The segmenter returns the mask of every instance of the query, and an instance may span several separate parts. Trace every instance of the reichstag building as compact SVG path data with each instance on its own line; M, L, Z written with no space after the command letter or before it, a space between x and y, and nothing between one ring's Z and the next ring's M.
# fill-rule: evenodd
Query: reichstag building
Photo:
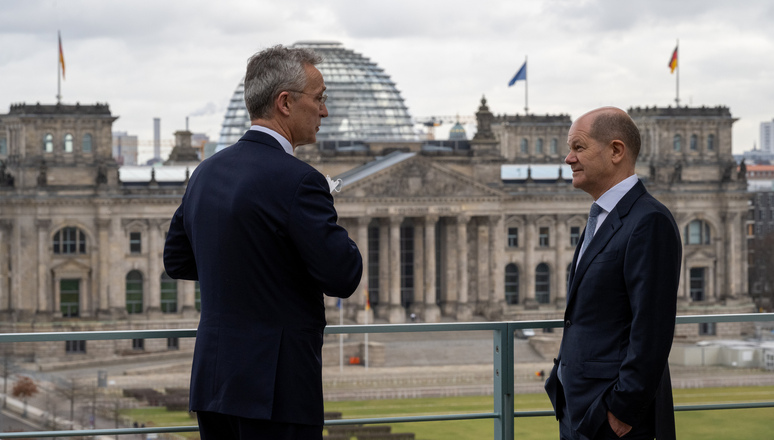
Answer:
M298 147L296 156L344 183L334 196L340 222L362 249L366 269L358 292L342 304L348 323L559 319L563 315L570 264L592 199L572 187L570 169L563 163L571 115L494 115L483 97L476 105L477 132L469 137L458 126L452 140L424 140L414 132L411 117L395 84L377 64L337 43L296 43L314 49L326 58L320 67L328 86L330 117L324 120L316 144ZM162 256L165 234L197 161L189 131L176 132L176 145L167 163L187 171L171 181L157 178L167 167L154 168L146 179L125 179L130 170L121 170L111 154L112 114L107 104L13 104L0 123L0 332L194 328L198 324L200 291L197 283L173 280L164 273ZM682 234L684 246L678 314L744 313L754 311L747 288L746 181L732 158L732 124L736 121L727 107L631 107L628 112L640 127L644 140L636 171L651 192L672 210ZM44 359L105 358L140 351L191 350L193 340L161 340L52 342L42 345L14 344L14 353ZM228 148L249 126L239 84L224 119L219 148ZM678 327L676 339L739 336L745 329L739 322ZM335 299L328 300L329 322L339 322Z

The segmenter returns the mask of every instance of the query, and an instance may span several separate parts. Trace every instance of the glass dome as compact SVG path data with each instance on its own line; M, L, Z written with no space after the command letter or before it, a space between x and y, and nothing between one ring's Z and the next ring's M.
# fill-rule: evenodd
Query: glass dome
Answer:
M323 62L317 66L323 75L327 88L328 99L326 103L330 116L323 119L317 137L318 141L354 140L363 141L413 141L417 140L410 114L398 90L387 74L372 61L336 42L299 42L291 46L310 48L323 57ZM243 80L237 87L229 103L221 130L218 146L218 150L235 143L250 126L250 121L244 103L244 85Z

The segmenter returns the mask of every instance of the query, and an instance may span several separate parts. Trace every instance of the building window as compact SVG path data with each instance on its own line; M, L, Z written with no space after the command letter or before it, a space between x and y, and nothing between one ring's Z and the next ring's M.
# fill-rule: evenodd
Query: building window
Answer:
M747 236L750 237L754 237L754 224L748 224L747 227Z
M67 153L72 153L73 151L73 138L72 134L68 133L64 136L64 151Z
M92 135L88 133L87 133L83 136L82 143L82 152L87 153L93 152L92 151Z
M379 295L378 295L380 287L379 280L379 270L380 266L379 255L380 252L379 241L380 230L376 219L372 225L368 227L368 293L371 306L376 306L379 302Z
M172 338L167 338L167 349L170 350L179 350L179 338L175 337L170 337Z
M710 244L710 228L708 223L700 220L693 220L686 227L685 234L688 244L693 245L699 245L703 244L706 245Z
M128 314L138 314L143 312L143 277L140 271L132 270L126 276L126 308Z
M699 323L699 335L702 336L715 336L716 334L716 323L712 322L708 323Z
M8 154L7 145L7 139L3 138L0 138L0 155L6 155Z
M558 142L557 138L552 138L550 144L550 154L553 155L557 154L558 152Z
M525 138L524 137L521 141L520 146L520 150L522 154L528 154L528 140Z
M519 273L518 268L515 264L511 263L505 267L505 298L507 304L519 304Z
M195 309L197 312L201 312L201 292L200 283L199 281L195 281Z
M537 266L535 274L535 291L536 301L540 304L550 304L550 270L547 264L542 263Z
M78 317L79 315L80 279L62 279L60 282L60 309L63 317Z
M580 236L580 227L576 226L572 226L571 228L570 226L570 246L577 246Z
M507 237L508 247L518 247L519 229L516 227L509 227L507 230Z
M698 141L697 136L696 134L692 134L690 138L690 150L693 151L697 151L698 149Z
M692 301L704 301L705 297L705 268L690 268L690 294Z
M43 146L44 152L49 153L53 152L53 135L49 133L48 133L44 136L43 141Z
M413 304L414 296L414 227L410 224L405 224L400 227L400 276L401 282L400 286L401 298L401 304L404 308L408 308Z
M539 247L548 247L550 246L549 235L549 228L547 227L540 227L539 230Z
M536 154L543 154L543 140L542 138L538 138L536 141L536 146L535 151L536 149Z
M78 228L74 227L65 227L55 233L53 241L53 254L86 254L86 242L84 232Z
M78 340L76 341L65 341L65 350L66 354L86 354L86 340Z
M144 339L132 339L132 350L144 350Z
M677 134L675 134L673 138L673 148L675 152L680 152L681 150L681 135Z
M162 313L177 313L177 282L164 272L161 276L161 309Z
M141 254L141 232L130 232L129 239L130 249L130 253L135 254Z
M715 138L713 134L709 134L707 138L707 151L712 151L714 150Z

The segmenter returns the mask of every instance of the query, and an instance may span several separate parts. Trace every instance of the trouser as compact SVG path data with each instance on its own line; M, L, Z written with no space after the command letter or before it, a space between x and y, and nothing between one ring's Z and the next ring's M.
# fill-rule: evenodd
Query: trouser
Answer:
M210 412L197 412L201 440L322 440L322 426L284 423L246 418Z

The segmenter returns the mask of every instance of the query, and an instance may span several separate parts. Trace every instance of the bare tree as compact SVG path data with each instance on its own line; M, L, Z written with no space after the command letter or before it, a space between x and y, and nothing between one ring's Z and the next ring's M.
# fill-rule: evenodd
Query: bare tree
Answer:
M15 397L22 397L24 404L23 417L27 417L27 408L28 398L34 396L38 392L38 388L36 384L30 377L26 376L19 376L12 390L12 395Z
M10 352L7 347L3 351L2 360L0 360L0 366L3 379L3 408L7 408L8 382L9 377L16 371L16 367L11 356Z
M77 398L82 396L84 390L80 389L77 385L75 378L71 378L65 383L60 383L55 386L56 393L68 400L70 405L70 414L69 419L74 422L75 418L75 403Z

